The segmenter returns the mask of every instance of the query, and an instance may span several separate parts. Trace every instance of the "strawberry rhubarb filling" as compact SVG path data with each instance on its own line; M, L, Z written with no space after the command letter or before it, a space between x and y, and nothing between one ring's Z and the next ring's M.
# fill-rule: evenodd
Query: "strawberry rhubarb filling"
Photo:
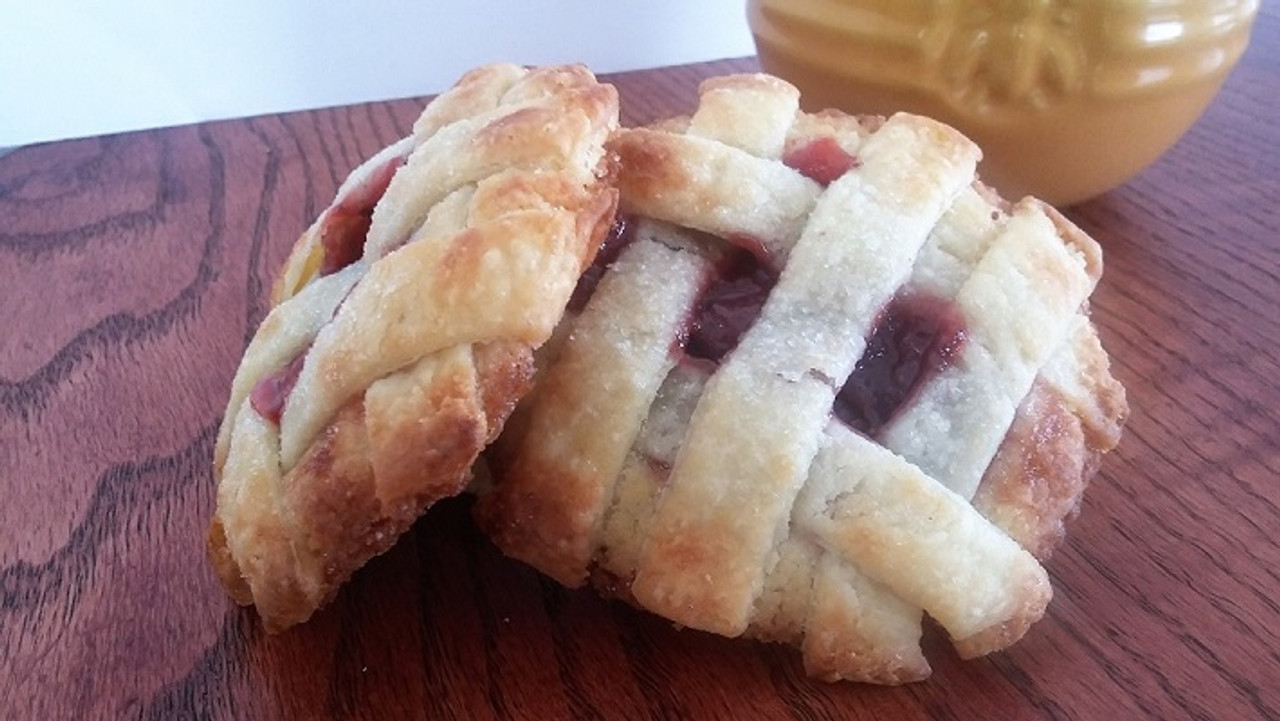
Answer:
M858 165L858 159L843 149L834 138L823 136L792 148L784 154L782 160L784 164L825 187Z
M965 322L953 302L922 292L904 292L894 297L878 315L854 370L837 391L832 410L839 422L872 439L910 403L925 385L957 360L966 342ZM757 319L780 274L759 241L735 238L723 243L709 277L697 297L684 328L672 346L682 363L712 369L728 356ZM569 309L580 312L609 266L633 239L635 220L620 215L592 264L582 276Z
M306 349L281 368L260 378L251 390L249 399L252 408L266 420L278 425L282 415L285 402L296 384L306 356Z
M320 231L320 240L323 252L319 273L322 277L337 272L360 259L371 224L374 209L385 193L395 173L405 161L406 157L394 157L375 169L327 212Z
M385 193L395 173L406 161L406 157L399 156L390 159L376 168L326 212L320 231L320 243L323 255L319 268L319 277L331 275L356 262L362 257L372 221L374 209ZM249 399L251 407L263 418L278 425L285 405L297 381L309 349L309 345L280 368L261 377L251 389Z

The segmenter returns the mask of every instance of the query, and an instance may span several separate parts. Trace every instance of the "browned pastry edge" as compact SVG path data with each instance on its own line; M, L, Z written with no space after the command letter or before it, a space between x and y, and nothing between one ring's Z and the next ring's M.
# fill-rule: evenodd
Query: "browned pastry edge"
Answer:
M1080 406L1040 377L1020 406L1012 424L973 499L975 508L1041 561L1047 560L1064 538L1066 523L1078 514L1083 492L1099 467L1102 455L1116 448L1129 410L1122 385L1109 374L1107 357L1097 345L1081 359L1080 377L1089 395Z
M476 522L499 548L536 568L567 587L574 588L581 586L583 581L575 569L558 562L564 555L556 553L542 553L543 549L555 549L566 543L578 542L584 535L584 530L575 526L574 519L563 516L559 504L542 504L538 494L518 493L502 493L486 497L486 503L477 503L473 510ZM552 464L541 464L524 460L519 463L520 473L560 479L559 485L566 488L578 487L583 484L562 482L569 478L563 471ZM555 523L524 523L513 520L522 518L557 519ZM497 478L514 471L515 466L503 466L500 471L494 470ZM520 549L519 556L515 555L511 549Z
M564 551L586 540L590 529L570 510L590 506L586 499L560 497L551 502L537 494L510 488L487 496L475 508L478 521L500 547L568 586L578 586L586 579L602 593L643 608L632 595L631 580L606 571L593 560L585 570L571 560L584 554ZM1061 526L1096 467L1097 457L1116 443L1093 449L1067 433L1053 432L1061 458L1048 458L1042 473L1048 493L1027 500L1031 511L1041 513L1034 521L1046 528L1056 525L1059 530L1047 547L1061 539ZM705 164L677 160L666 144L637 142L639 149L629 153L620 185L626 198L649 197L673 186L702 186L694 181ZM1034 392L1018 409L1015 424L997 454L1011 471L1004 477L989 468L984 486L1007 484L1009 492L1018 491L1018 463L1034 463L1036 456L1012 444L1022 427L1082 425L1078 413L1049 398L1047 409L1031 401L1053 390L1039 381ZM1013 595L1024 604L1011 620L954 641L959 654L969 658L1005 648L1023 636L1042 615L1050 593L1046 580ZM856 620L824 624L816 617L802 633L806 669L813 675L832 679L845 678L852 646L835 637L841 629L856 625ZM570 469L504 451L497 455L496 475L565 479L571 483L548 484L568 489L584 489L591 484L577 482ZM886 683L914 681L929 675L927 663L892 662L883 654L871 653L858 672L859 680ZM1062 239L1085 257L1087 274L1095 279L1102 269L1096 246L1051 208L1043 208ZM1118 401L1098 401L1110 407L1114 437L1124 416L1122 389ZM688 120L679 117L648 128L628 130L629 136L644 135L669 126L678 128ZM997 525L1037 557L1043 554L1027 543L1029 533L1018 534L997 521ZM1012 206L975 180L977 191L1003 210ZM719 535L699 528L699 540L692 548L710 546ZM710 194L690 203L696 207L719 206L719 199ZM882 120L841 116L865 126L877 126ZM998 498L991 509L977 508L986 515L1001 510L1007 501ZM541 383L535 394L566 395ZM1112 388L1119 387L1105 372L1105 354L1100 369ZM1091 462L1076 462L1090 454ZM1108 390L1104 383L1093 391ZM679 542L690 541L687 534Z
M504 492L485 494L474 507L473 514L478 525L501 549L519 549L524 555L518 557L568 587L578 587L585 581L581 570L562 562L564 544L585 544L588 531L574 515L563 513L564 505L560 503L543 504L541 494L515 491L506 486ZM535 477L547 480L562 494L570 494L572 489L586 489L593 486L572 476L573 470L544 460L535 454L518 453L525 428L531 421L529 414L517 411L511 432L497 439L486 455L496 479L518 472L524 477ZM566 378L561 374L544 374L538 377L535 388L521 408L531 408L542 397L577 399L581 378ZM588 499L575 497L570 507L576 508L588 504Z
M531 351L521 343L499 342L475 346L476 387L460 378L426 387L418 411L419 423L397 426L392 443L407 452L400 454L377 454L372 446L362 399L347 404L314 442L298 464L283 479L283 494L305 534L302 540L311 552L324 561L325 606L332 599L340 584L368 560L388 550L428 506L462 491L468 479L470 466L487 441L496 436L514 404L531 386L533 368ZM233 598L242 605L255 604L270 611L262 614L265 628L274 633L310 616L314 605L292 577L277 579L279 583L260 584L254 597L227 549L221 523L215 518L208 533L209 555ZM419 485L417 492L394 507L386 507L376 498L377 484L395 484L404 478ZM421 486L422 478L432 478L431 485Z
M1073 400L1040 376L1018 409L1013 422L973 500L974 507L1038 559L1046 561L1065 536L1065 524L1077 515L1082 497L1104 454L1116 448L1128 413L1124 389L1109 372L1107 356L1098 345L1076 345L1080 357L1079 380L1088 393L1087 398ZM823 672L822 668L840 668L848 645L824 636L820 627L839 629L850 624L818 622L807 627L804 657L808 674L839 681L839 672ZM1020 623L993 627L964 639L951 639L961 658L975 658L1007 647L1024 635L1038 616L1019 612ZM600 594L642 608L630 593L630 579L618 577L592 563L588 581ZM862 681L895 684L924 679L930 670L890 664L882 668L865 667ZM1035 599L1036 593L1017 594L1022 598ZM785 642L749 632L762 640ZM542 543L545 539L520 539Z
M580 66L530 70L528 85L511 93L549 93L575 112L555 111L554 122L542 120L551 108L516 110L478 129L472 145L454 151L480 155L486 177L477 186L466 228L432 243L424 257L437 261L427 281L456 304L457 297L482 298L494 273L485 262L493 252L510 254L503 259L527 269L544 267L539 257L553 258L554 278L524 278L525 306L512 306L508 332L486 330L484 308L471 300L449 317L456 324L476 321L478 328L351 396L331 414L283 477L274 475L266 458L238 466L247 477L227 490L232 509L253 509L234 523L223 516L222 498L207 535L208 557L232 597L242 605L255 604L268 632L277 632L305 620L333 598L342 582L369 559L385 551L433 502L463 491L478 453L498 435L517 402L533 385L533 350L544 341L561 312L573 280L591 261L618 207L611 158L600 153L599 141L616 122L616 90L598 83ZM273 289L273 300L284 303L315 278L324 214L296 242ZM466 101L468 82L505 93L502 76L525 72L510 66L492 66L482 73L468 74L460 84ZM418 124L472 113L454 92L426 109ZM343 358L320 357L321 379L339 374ZM221 438L214 466L220 478L226 464L227 443ZM358 305L355 290L343 302L347 312ZM244 405L234 400L223 428ZM407 139L383 152L381 157L406 148ZM542 164L569 152L559 167ZM276 442L260 435L257 446ZM406 254L428 247L408 245Z
M1075 342L1075 393L1069 395L1040 375L1017 410L1014 421L974 499L975 508L1036 557L1044 560L1062 539L1065 524L1078 510L1081 494L1096 471L1102 454L1116 447L1127 412L1123 388L1109 373L1109 362L1091 325L1087 328L1088 343ZM477 504L478 518L502 548L519 548L529 562L567 585L576 586L583 581L571 571L556 574L554 546L576 536L560 507L549 513L537 507L538 497L494 494L485 498L490 505ZM857 624L846 619L825 624L816 616L800 634L807 674L832 681L847 678L851 645L838 638L840 629ZM1022 610L1012 614L1014 620L953 641L960 657L972 658L1006 648L1022 637L1044 612L1047 586L1013 594L1025 602ZM872 650L859 662L858 681L895 684L921 680L929 675L928 663L912 664L909 659L890 660ZM603 595L643 608L632 596L629 579L610 573L592 561L585 579ZM501 524L500 518L559 518L561 522L545 524ZM500 477L519 461L504 453L498 463ZM750 628L746 635L764 640L795 644L794 639L769 637ZM535 469L541 475L564 476L563 470L554 467ZM542 383L534 393L558 394ZM526 462L520 472L533 472Z
M291 509L293 525L303 537L293 539L323 563L320 600L301 586L295 574L282 574L277 578L259 578L253 593L227 547L224 529L216 516L211 523L207 540L209 558L232 597L242 605L256 604L268 632L277 632L309 618L315 610L331 601L339 586L369 559L386 551L426 509L439 500L461 493L468 481L470 467L484 447L497 437L517 402L531 388L534 372L533 347L518 341L495 341L473 345L474 375L465 372L430 383L402 396L394 417L381 421L366 414L362 396L346 404L281 481L283 507ZM577 234L583 245L575 250L582 268L589 264L614 215L617 193L606 189L580 201ZM414 492L391 508L379 502L378 488L412 487Z

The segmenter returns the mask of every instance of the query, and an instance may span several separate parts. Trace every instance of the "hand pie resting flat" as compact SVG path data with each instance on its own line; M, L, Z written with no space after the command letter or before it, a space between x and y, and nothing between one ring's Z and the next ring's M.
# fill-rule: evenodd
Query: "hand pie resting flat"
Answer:
M974 179L979 149L948 126L908 114L879 119L799 112L797 90L776 78L753 74L708 80L694 115L616 134L610 145L619 162L620 221L579 287L555 342L540 351L538 382L491 451L494 482L476 503L476 519L502 549L572 587L587 582L684 626L795 644L812 676L883 683L919 680L931 670L920 648L924 612L945 629L962 657L981 655L1013 644L1043 613L1052 591L1041 562L1057 544L1102 453L1116 446L1127 407L1089 318L1087 301L1103 269L1098 245L1054 210L1032 199L1007 204Z
M533 376L532 353L552 332L583 268L588 265L612 220L617 202L603 143L617 125L617 93L581 67L526 68L496 64L472 71L426 107L410 136L380 152L350 174L334 201L297 242L274 289L274 306L251 341L235 378L216 448L217 508L208 537L210 559L235 601L255 604L269 632L306 620L356 568L388 547L433 501L462 491L476 456L496 435Z

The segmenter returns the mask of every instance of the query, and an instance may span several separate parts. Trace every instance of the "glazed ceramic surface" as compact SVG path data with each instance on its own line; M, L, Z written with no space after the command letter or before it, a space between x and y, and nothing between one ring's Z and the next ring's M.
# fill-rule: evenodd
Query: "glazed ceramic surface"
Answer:
M1186 132L1209 104L1248 43L1258 0L748 0L748 16L763 67L800 87L806 109L833 107L854 113L888 114L902 109L947 120L980 143L984 151L982 177L1008 195L1033 194L1058 205L1084 200L1121 184L1154 161Z

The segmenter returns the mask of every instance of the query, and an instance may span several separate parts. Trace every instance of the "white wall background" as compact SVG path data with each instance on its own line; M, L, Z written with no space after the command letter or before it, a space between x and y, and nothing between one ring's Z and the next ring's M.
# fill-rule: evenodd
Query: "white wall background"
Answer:
M0 0L0 147L208 120L430 94L449 86L467 68L499 59L528 64L581 61L601 73L753 54L743 0L414 0L218 0L116 0L95 3L73 0Z

